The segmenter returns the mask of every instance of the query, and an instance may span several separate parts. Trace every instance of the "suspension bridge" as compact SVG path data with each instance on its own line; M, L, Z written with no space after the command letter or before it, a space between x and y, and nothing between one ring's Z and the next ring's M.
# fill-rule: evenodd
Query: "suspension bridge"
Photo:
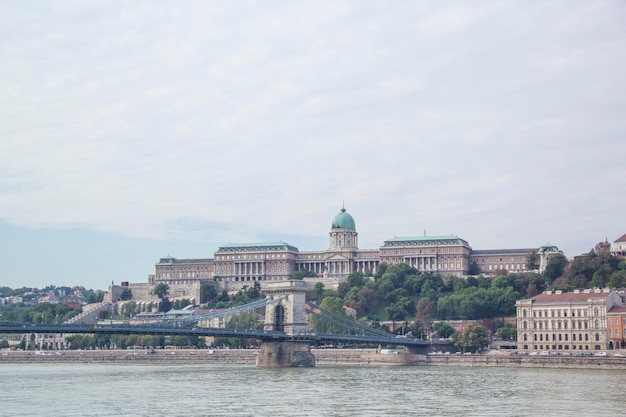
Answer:
M415 353L426 353L432 350L434 344L445 345L447 341L436 342L398 336L371 327L358 322L351 318L327 310L305 300L306 287L303 282L290 281L281 283L271 283L265 290L266 298L233 308L202 314L190 314L185 317L144 324L98 324L94 325L80 324L30 324L15 322L0 321L0 333L34 334L38 333L59 334L127 334L169 336L173 335L247 338L261 341L261 352L257 360L257 365L274 367L289 366L314 366L315 361L310 351L310 345L345 343L367 345L384 345L403 346ZM238 328L236 320L229 320L244 313L254 316L264 310L265 320L263 325L249 328Z

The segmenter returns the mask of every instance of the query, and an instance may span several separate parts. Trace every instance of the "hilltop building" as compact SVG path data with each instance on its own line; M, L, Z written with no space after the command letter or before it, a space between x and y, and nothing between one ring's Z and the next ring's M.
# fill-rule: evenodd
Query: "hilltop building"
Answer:
M284 242L239 243L223 245L213 254L213 258L193 259L178 259L170 256L160 259L155 266L155 274L148 277L148 284L130 284L134 299L146 297L150 299L149 289L159 283L169 284L170 298L186 298L198 300L201 282L216 282L220 289L235 290L258 283L263 287L268 282L286 280L298 271L309 271L315 278L304 278L310 282L322 282L329 288L345 280L348 275L358 271L367 275L376 273L381 263L392 264L406 263L421 271L447 275L468 276L472 266L474 271L488 275L495 275L505 272L528 272L528 260L531 255L536 254L539 260L539 271L543 270L551 256L562 253L556 246L549 244L536 248L481 250L473 250L467 241L454 235L399 237L387 239L378 249L359 249L358 236L355 219L343 208L331 221L328 249L316 251L299 251L297 247Z
M611 248L610 251L612 255L621 256L626 256L626 234L625 234L621 236L621 237L614 241L615 246Z

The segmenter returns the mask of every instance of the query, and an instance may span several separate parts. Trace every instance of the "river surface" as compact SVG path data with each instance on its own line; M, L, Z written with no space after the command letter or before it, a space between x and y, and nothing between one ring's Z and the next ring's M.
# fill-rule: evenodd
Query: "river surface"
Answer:
M120 364L54 363L0 364L0 416L11 416L307 416L610 416L622 416L626 412L623 389L626 385L626 373L622 371L557 369L479 368L437 366L372 366L263 369L245 365Z

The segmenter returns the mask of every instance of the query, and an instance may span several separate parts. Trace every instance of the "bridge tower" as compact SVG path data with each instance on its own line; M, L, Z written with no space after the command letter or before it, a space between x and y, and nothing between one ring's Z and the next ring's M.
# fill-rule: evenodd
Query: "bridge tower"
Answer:
M266 296L271 299L283 298L280 302L266 305L264 330L284 332L287 336L293 336L307 330L307 317L305 306L306 283L299 281L285 281L283 282L270 282L264 290ZM257 360L257 367L293 367L298 366L315 367L315 360L308 343L286 342L263 342Z

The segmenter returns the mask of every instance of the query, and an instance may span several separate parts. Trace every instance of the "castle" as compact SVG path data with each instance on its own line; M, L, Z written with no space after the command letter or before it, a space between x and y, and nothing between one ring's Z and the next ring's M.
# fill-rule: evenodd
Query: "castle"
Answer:
M549 244L535 248L484 250L473 250L466 240L453 235L396 237L387 240L377 249L358 249L358 235L354 218L343 208L332 220L329 235L329 249L317 251L299 251L297 247L284 242L266 242L227 244L218 248L212 258L192 259L179 259L169 256L161 259L155 264L155 275L149 275L147 284L124 284L131 287L134 299L150 299L150 288L160 283L168 284L171 298L188 298L198 302L200 298L200 287L203 282L215 283L219 290L233 291L259 283L262 288L270 282L287 280L298 271L308 271L308 275L315 275L304 280L311 283L322 282L326 288L334 288L350 274L358 271L367 275L376 273L380 264L385 263L389 265L407 263L420 271L446 275L467 276L471 271L491 275L505 272L528 272L529 256L537 256L539 271L544 269L550 256L561 253L556 246Z

